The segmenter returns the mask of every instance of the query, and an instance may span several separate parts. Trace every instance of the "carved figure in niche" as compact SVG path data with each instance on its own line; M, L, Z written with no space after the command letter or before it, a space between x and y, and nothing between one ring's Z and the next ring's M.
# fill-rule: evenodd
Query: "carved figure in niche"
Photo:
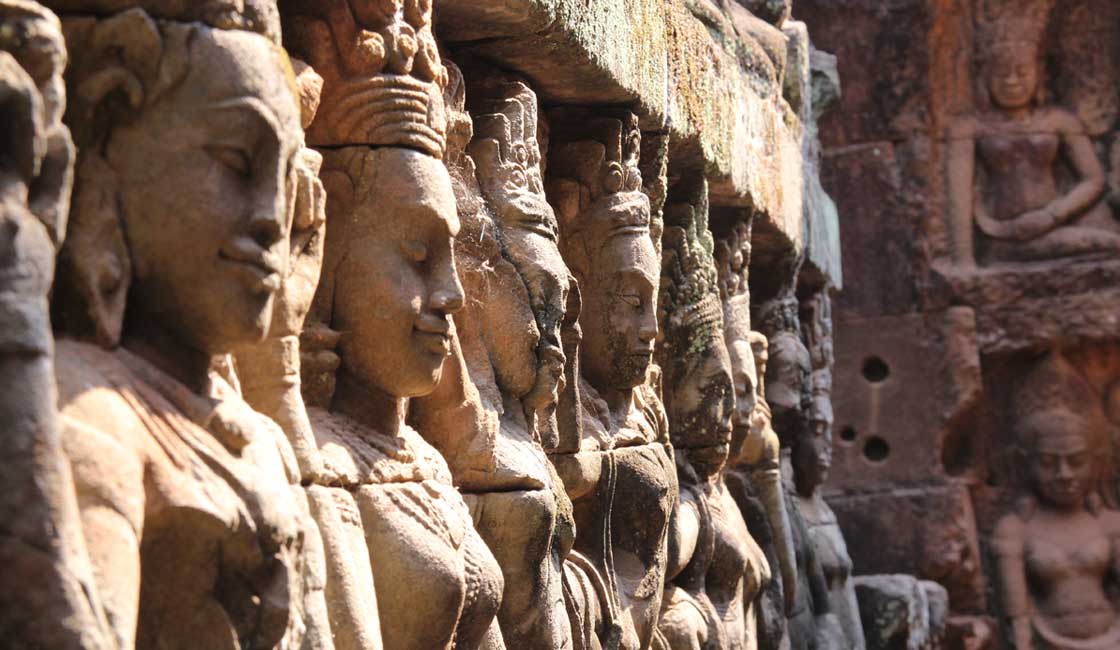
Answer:
M795 650L831 648L843 634L835 617L831 612L827 584L798 499L797 470L791 458L799 440L812 439L809 417L811 401L810 373L811 363L810 355L802 340L797 301L787 286L773 299L758 307L760 332L768 339L767 359L761 372L765 377L765 397L773 412L773 423L781 445L781 472L797 567L797 584L793 610L789 616L788 633L791 648Z
M52 337L47 298L54 273L56 251L65 230L73 175L74 150L68 129L61 122L66 103L62 77L67 57L61 26L56 16L33 1L3 0L0 4L0 111L5 117L4 163L0 163L0 330L0 373L9 389L0 394L0 419L4 424L0 486L0 518L6 527L0 539L0 553L5 569L0 585L0 637L6 647L95 648L108 646L104 618L84 543L70 469L62 449L57 420Z
M831 400L833 355L832 345L831 302L826 285L803 304L802 316L812 367L810 379L812 396L809 412L809 427L802 430L793 448L793 464L801 510L806 522L811 542L825 579L830 609L841 629L842 636L837 638L837 646L846 650L863 650L866 644L852 577L852 562L835 514L824 499L820 488L826 482L832 459L832 435L833 413Z
M498 618L506 644L511 647L569 648L571 632L562 592L563 561L574 535L570 504L542 448L542 432L549 431L565 366L559 331L568 291L569 274L557 247L557 223L542 188L536 95L521 82L491 76L470 91L477 133L471 138L472 119L464 110L464 83L455 66L448 64L451 82L447 96L449 123L446 161L451 172L462 229L456 240L457 263L467 296L475 296L454 318L461 351L452 352L436 392L413 401L410 420L446 458L454 480L471 509L476 527L501 565L505 587Z
M660 223L652 220L649 200L643 192L638 163L641 136L632 113L613 117L579 111L559 111L550 115L551 139L547 193L559 219L562 256L578 282L583 301L578 323L584 334L578 356L580 415L570 430L561 430L559 446L551 457L573 503L579 534L574 547L590 570L585 576L600 575L605 583L602 601L603 623L597 633L605 648L620 643L625 649L648 648L655 636L667 563L666 540L677 491L665 413L655 387L657 379L651 364L657 329L656 298L660 272L659 253ZM561 410L573 395L562 393Z
M982 79L992 110L980 115L959 120L950 130L948 169L951 214L957 261L968 268L975 264L976 248L991 261L1027 261L1095 253L1120 253L1120 228L1101 198L1105 188L1105 175L1082 121L1066 109L1044 104L1042 41L1051 2L1007 2L985 12ZM984 235L976 247L973 242L974 226Z
M676 191L686 194L687 201L667 205L660 307L663 336L658 348L658 360L665 370L665 397L680 487L680 500L669 540L670 562L660 628L672 648L756 648L756 601L763 585L770 581L770 567L761 549L756 545L722 476L731 445L735 399L730 358L725 344L712 237L708 230L707 184L701 177L697 183L687 181Z
M1120 615L1110 594L1120 576L1116 571L1120 557L1120 515L1103 505L1101 495L1104 450L1107 444L1105 423L1099 399L1081 376L1058 353L1052 353L1033 367L1014 396L1015 433L1026 474L1024 493L1015 511L1004 516L993 531L992 546L998 569L1000 597L1015 648L1019 650L1071 650L1115 648L1120 644Z
M70 225L56 278L55 321L64 332L96 341L59 340L56 361L64 444L73 468L84 533L116 647L223 648L298 646L303 630L301 563L304 524L291 488L299 477L290 445L275 423L249 408L232 385L210 370L215 358L266 336L288 261L293 165L300 143L299 119L285 52L246 22L230 29L162 19L136 8L101 18L64 18L71 58L67 119L79 148Z
M324 80L322 104L308 131L309 142L321 148L328 214L323 273L311 310L309 331L319 343L337 342L337 381L307 382L310 418L323 461L323 479L312 495L312 509L323 532L328 564L327 591L336 648L367 648L373 631L362 627L375 607L381 622L381 640L385 649L504 648L496 617L503 587L502 573L474 526L466 503L453 485L452 473L440 453L405 421L409 399L431 394L441 382L445 358L458 348L451 317L464 306L464 293L456 273L454 245L459 226L451 180L443 161L446 126L443 93L448 77L431 38L431 3L363 1L329 3L294 1L283 4L287 40ZM442 432L426 432L436 440Z
M780 574L761 586L755 611L757 620L754 624L759 648L777 648L785 631L786 614L793 611L797 585L796 560L780 475L780 442L770 423L770 411L765 399L763 379L767 341L761 333L751 331L750 296L748 280L751 246L751 222L747 221L734 226L727 236L717 241L715 250L720 292L723 299L724 333L731 363L736 400L728 468L725 472L725 481L741 511L753 538L764 551L771 570L778 569Z

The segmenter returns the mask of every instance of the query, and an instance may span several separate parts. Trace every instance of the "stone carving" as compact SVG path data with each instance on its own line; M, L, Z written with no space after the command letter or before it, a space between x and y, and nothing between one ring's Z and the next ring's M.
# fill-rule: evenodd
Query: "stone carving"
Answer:
M0 372L9 388L0 397L0 419L4 424L0 454L4 460L0 475L0 516L5 526L0 541L0 559L5 567L0 589L0 644L6 647L93 648L108 647L106 624L85 548L69 465L63 453L56 416L56 387L53 372L53 349L47 297L54 273L55 257L68 217L74 153L68 129L61 123L66 101L62 76L67 56L60 23L54 15L35 2L7 0L0 2L0 109L5 118L3 156L0 171Z
M304 523L290 484L299 479L291 447L276 424L246 406L229 380L212 370L214 359L267 335L289 254L291 163L298 154L301 133L295 99L283 71L290 65L282 49L271 38L279 26L255 22L253 12L223 12L221 23L176 22L176 3L149 3L117 13L63 17L71 58L67 120L79 148L69 229L60 260L54 296L56 326L70 335L95 341L59 340L56 361L64 444L72 465L85 537L115 647L296 647L304 633L301 568Z
M456 68L449 64L451 84L446 104L449 117L447 163L451 172L462 230L456 240L457 266L469 301L454 317L460 348L448 362L439 388L431 395L414 401L410 420L446 458L456 484L471 507L476 526L502 568L506 586L498 618L508 647L545 648L569 647L571 631L562 591L563 561L574 534L570 505L541 445L555 429L555 410L565 365L559 332L568 292L569 273L559 254L555 214L545 200L541 172L536 95L522 82L491 76L470 90L475 135L471 140L472 118L464 112L464 83Z
M562 256L578 283L583 300L578 322L584 336L579 348L578 401L565 391L559 408L581 409L561 432L553 461L572 502L578 529L575 562L587 568L583 581L588 613L597 609L602 620L592 647L648 648L655 636L667 563L666 541L677 492L665 413L656 391L657 374L651 364L657 325L656 301L660 270L658 247L660 223L651 219L650 201L642 191L642 179L638 167L641 136L634 115L611 116L580 111L560 111L550 115L549 177L545 188L559 220ZM587 590L596 585L590 575L601 576L603 593L592 599ZM574 636L585 638L579 620L573 620Z
M792 612L796 601L797 575L796 558L780 475L780 442L771 425L770 410L765 398L764 374L766 369L767 340L761 333L751 331L750 296L748 280L751 246L751 223L747 221L736 225L725 237L716 242L715 254L723 307L725 340L730 357L736 397L730 455L725 480L742 513L753 538L764 550L775 578L762 586L757 607L756 637L760 648L778 648L786 629L786 615Z
M770 568L764 554L752 538L722 475L731 445L735 400L731 364L726 347L711 233L707 232L708 209L707 184L684 182L688 202L672 202L667 206L661 300L663 336L657 356L665 371L665 402L670 424L681 496L670 540L670 562L661 629L671 647L752 648L757 636L757 598L770 579Z
M833 414L831 401L833 356L832 344L831 300L826 286L803 303L802 320L812 367L810 379L812 395L809 413L809 426L794 443L793 452L795 474L801 512L808 528L809 537L821 568L827 589L830 608L841 628L842 636L837 639L839 648L861 650L866 646L852 575L852 562L835 514L823 498L821 487L826 481L832 458L832 436Z
M1117 544L1120 539L1120 516L1102 501L1106 436L1106 422L1099 400L1087 383L1058 353L1051 353L1037 363L1023 380L1015 396L1016 436L1025 476L1023 496L1014 510L997 523L991 542L998 572L1000 598L1011 642L1020 650L1064 650L1078 648L1111 648L1120 644L1120 615L1105 586L1115 575Z
M1117 253L1120 249L1120 227L1101 198L1105 188L1105 174L1083 123L1074 113L1044 102L1046 88L1042 75L1042 46L1051 2L986 3L981 15L981 33L983 40L982 93L987 96L991 109L979 115L958 120L951 128L948 161L949 195L957 262L967 267L974 265L978 250L984 261L1026 261L1095 253ZM974 227L984 235L974 244Z
M393 622L379 626L384 648L505 648L495 618L504 585L501 571L477 531L444 457L405 421L409 399L431 394L439 385L446 357L458 348L451 316L463 308L464 296L454 265L454 241L460 227L450 175L443 162L446 128L443 94L449 78L431 38L431 3L363 1L326 3L294 1L281 6L290 44L324 78L322 104L308 131L309 143L321 147L328 216L322 278L312 307L308 347L337 345L337 380L309 380L310 419L323 461L323 476L312 496L312 509L322 530L327 557L327 601L338 604L331 621L336 648L376 647L372 618ZM426 436L439 440L443 432L429 431ZM330 369L327 363L308 370Z
M758 307L760 332L769 340L765 377L765 397L773 412L773 425L781 443L781 467L786 505L797 564L797 585L793 608L789 616L789 641L793 649L830 648L843 634L830 608L827 583L797 495L811 493L804 473L816 467L795 466L792 452L804 442L813 440L809 417L812 394L810 381L811 361L809 352L802 340L797 301L788 285L773 299Z

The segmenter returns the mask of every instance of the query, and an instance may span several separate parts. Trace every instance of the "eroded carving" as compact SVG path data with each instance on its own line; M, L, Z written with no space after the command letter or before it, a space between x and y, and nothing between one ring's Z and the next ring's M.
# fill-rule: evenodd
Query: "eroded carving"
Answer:
M736 224L727 236L716 242L716 260L723 306L725 339L730 357L736 397L730 455L725 480L746 521L752 536L764 551L775 577L761 586L756 608L755 637L759 648L778 648L785 633L787 614L793 611L797 590L797 564L780 474L780 442L771 425L770 407L766 402L764 378L767 358L767 339L761 334L751 330L750 297L748 277L751 247L751 222Z
M563 562L575 534L570 505L541 445L555 432L555 409L565 367L560 335L570 276L557 247L558 230L554 213L544 198L536 96L523 82L494 76L470 89L475 133L471 140L472 117L465 112L464 83L456 68L448 66L451 82L446 103L449 117L447 163L451 172L462 230L455 243L458 266L468 301L454 319L461 351L454 351L437 391L414 402L410 418L447 460L455 482L469 504L477 527L502 569L506 587L498 618L508 647L569 647L571 632L563 595Z
M660 628L671 647L748 648L757 638L757 598L771 578L769 563L753 538L722 476L731 445L735 399L731 363L724 339L723 320L711 235L707 229L708 211L706 182L684 181L685 187L675 188L687 201L667 204L661 301L663 332L657 356L665 371L665 396L680 488L680 500L670 538L670 565Z
M0 516L5 525L0 540L0 560L5 568L0 584L0 636L9 647L91 648L108 647L106 623L86 552L69 465L63 453L56 415L56 387L53 372L53 345L48 302L57 251L68 219L74 152L68 129L62 123L65 101L63 74L67 54L59 20L36 2L6 0L0 3L0 109L4 117L4 161L0 166L0 318L0 373L8 387L0 398L0 420L3 424L0 478Z

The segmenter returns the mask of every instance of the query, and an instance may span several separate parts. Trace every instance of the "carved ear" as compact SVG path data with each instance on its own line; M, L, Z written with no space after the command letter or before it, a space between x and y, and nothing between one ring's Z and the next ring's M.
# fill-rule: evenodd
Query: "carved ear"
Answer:
M131 262L119 215L118 194L115 173L97 153L84 153L78 165L71 225L59 259L55 305L55 320L71 333L92 338L105 347L114 347L119 343L132 271Z

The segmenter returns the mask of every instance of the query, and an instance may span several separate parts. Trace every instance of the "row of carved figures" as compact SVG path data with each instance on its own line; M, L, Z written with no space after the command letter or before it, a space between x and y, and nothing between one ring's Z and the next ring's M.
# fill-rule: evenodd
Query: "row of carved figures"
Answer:
M3 440L0 646L34 648L486 648L860 648L863 644L843 539L818 490L829 462L831 344L827 289L798 302L795 263L777 298L749 304L750 220L713 240L703 175L666 176L667 136L643 133L626 110L560 108L545 116L526 82L491 71L464 74L442 59L431 31L431 0L146 1L60 0L46 3L0 0L0 104L4 109L0 307Z

